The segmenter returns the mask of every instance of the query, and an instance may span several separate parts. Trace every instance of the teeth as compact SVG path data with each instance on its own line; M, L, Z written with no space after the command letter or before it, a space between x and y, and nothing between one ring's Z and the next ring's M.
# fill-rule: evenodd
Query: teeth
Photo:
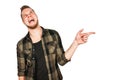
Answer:
M29 23L35 20L33 19L32 18L29 22Z

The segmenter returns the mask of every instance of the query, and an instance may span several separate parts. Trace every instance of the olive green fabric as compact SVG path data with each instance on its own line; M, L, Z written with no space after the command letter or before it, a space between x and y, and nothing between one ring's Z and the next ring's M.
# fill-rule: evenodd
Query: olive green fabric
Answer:
M43 29L42 41L42 45L45 57L46 64L48 72L48 75L45 75L49 77L49 80L62 80L62 78L63 78L60 70L58 64L63 66L64 65L69 61L65 58L64 51L62 44L61 39L57 31L48 29L41 28ZM18 70L18 76L25 76L26 78L26 80L34 80L33 77L35 66L35 62L33 58L32 59L33 50L32 52L33 47L32 49L33 45L32 47L32 41L29 35L29 31L28 34L23 38L19 41L18 40L17 47L17 54Z

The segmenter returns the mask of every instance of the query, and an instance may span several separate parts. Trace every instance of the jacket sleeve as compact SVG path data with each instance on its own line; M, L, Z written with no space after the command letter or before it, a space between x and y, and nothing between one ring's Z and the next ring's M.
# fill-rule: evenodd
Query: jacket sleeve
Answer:
M17 62L18 72L18 76L24 76L25 74L25 61L23 49L23 45L22 40L18 42L17 45Z
M70 61L71 60L67 60L65 56L65 53L62 43L60 36L58 32L55 32L55 34L57 41L57 59L58 63L62 66L66 64L66 63Z

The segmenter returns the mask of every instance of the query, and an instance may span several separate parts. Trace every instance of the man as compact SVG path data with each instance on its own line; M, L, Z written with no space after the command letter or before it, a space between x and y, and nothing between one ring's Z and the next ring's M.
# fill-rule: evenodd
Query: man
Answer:
M18 76L19 80L62 80L63 78L60 70L58 64L62 65L62 66L64 65L71 60L71 58L75 51L78 46L79 45L87 42L89 35L93 34L96 32L92 32L82 33L83 29L80 30L77 34L73 42L70 47L69 47L67 51L64 51L60 37L57 31L49 29L45 29L41 26L39 24L38 18L34 10L30 7L26 5L25 5L21 7L21 16L23 23L27 26L28 30L28 34L17 43L17 52L18 70Z

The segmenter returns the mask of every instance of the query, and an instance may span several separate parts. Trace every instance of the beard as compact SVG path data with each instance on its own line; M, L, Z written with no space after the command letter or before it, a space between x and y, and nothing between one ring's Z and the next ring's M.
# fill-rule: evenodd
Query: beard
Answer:
M34 25L30 26L27 25L28 28L31 29L35 29L38 25L38 19L37 21Z

